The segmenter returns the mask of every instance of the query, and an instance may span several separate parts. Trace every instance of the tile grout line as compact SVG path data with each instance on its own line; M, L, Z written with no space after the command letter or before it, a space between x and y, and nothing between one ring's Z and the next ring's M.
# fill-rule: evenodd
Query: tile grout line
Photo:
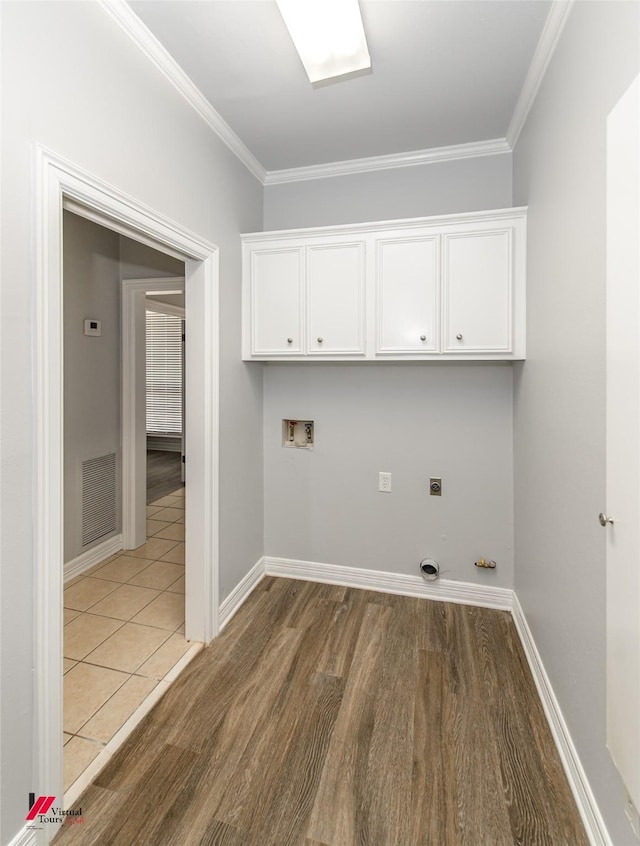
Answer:
M126 677L101 705L95 710L75 732L64 731L68 738L63 744L63 749L73 738L96 745L101 750L80 773L67 790L71 790L96 767L97 759L106 754L110 756L114 749L108 750L125 727L142 711L137 721L149 710L166 690L182 668L196 653L193 647L202 645L188 642L184 636L184 618L175 628L169 629L148 623L134 622L134 618L160 597L163 593L175 597L181 597L184 604L184 593L169 590L183 578L186 572L184 562L165 561L162 557L154 559L131 555L132 550L121 550L98 564L65 586L65 590L90 578L113 583L114 588L84 609L64 608L76 614L65 626L87 614L118 622L119 626L82 658L64 658L75 663L62 676L81 664L126 675ZM166 637L132 672L102 665L86 660L128 623L166 633ZM81 734L83 729L134 677L154 684L152 688L125 721L106 742ZM154 591L156 595L138 609L132 617L124 619L94 612L94 608L125 585ZM140 674L139 670L170 641L175 634L185 641L186 650L162 678ZM132 584L131 580L137 578L154 564L159 563L181 567L183 572L163 588ZM100 576L100 570L126 555L145 563L140 570L124 582ZM182 512L180 516L171 520L159 520L165 524L158 532L168 531L173 526L184 526L185 503L184 496L175 497L165 496L176 501L159 506L149 505L160 510L171 508ZM167 555L184 546L184 539L162 538L154 533L147 536L145 544L154 538L172 544L162 554ZM154 516L146 516L147 521Z
M90 740L96 743L103 743L93 738L91 738L77 733L92 720L101 709L105 707L133 676L143 679L156 682L153 689L147 695L151 693L160 682L164 681L182 659L184 655L180 658L172 668L159 679L153 676L149 676L139 675L137 671L160 650L173 635L177 633L177 628L174 632L168 632L167 638L131 673L111 667L95 664L82 660L76 662L88 665L121 673L126 673L128 677L121 684L88 718L80 727L78 732L66 732L67 733L85 740ZM190 644L184 654L187 654L194 643L185 640L185 643ZM103 746L107 746L104 742Z
M190 648L156 685L107 743L103 745L101 750L97 755L77 777L64 792L64 800L66 805L72 804L93 779L151 709L168 690L171 684L180 673L203 647L201 643L193 643Z

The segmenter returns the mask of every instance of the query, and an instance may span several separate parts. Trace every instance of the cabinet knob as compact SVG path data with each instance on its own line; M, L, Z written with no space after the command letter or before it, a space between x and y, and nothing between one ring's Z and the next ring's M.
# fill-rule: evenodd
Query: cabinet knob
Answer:
M459 333L459 334L456 335L456 339L458 340L462 340L463 336L463 335Z
M323 342L323 338L322 337L318 337L317 339L318 343L322 343Z
M426 341L426 335L423 334L419 336L421 341Z
M290 336L287 340L288 345L293 343L293 340Z

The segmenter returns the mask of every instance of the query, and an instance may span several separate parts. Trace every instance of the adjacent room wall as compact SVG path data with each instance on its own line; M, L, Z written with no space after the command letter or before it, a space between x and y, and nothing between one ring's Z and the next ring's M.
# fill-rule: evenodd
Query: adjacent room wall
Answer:
M493 155L404 167L344 176L268 185L264 189L264 229L291 228L383 220L503 208L511 206L511 153Z
M64 562L69 562L88 548L82 546L82 503L81 464L83 460L115 452L119 493L121 451L120 410L120 292L119 235L76 215L65 212L63 248L64 382ZM85 336L84 320L88 318L101 320L101 337ZM117 507L117 523L115 531L95 542L101 542L121 530L121 510Z
M316 362L297 365L269 363L264 370L265 546L266 555L416 575L421 558L431 555L440 561L443 578L511 588L513 581L512 373L511 365L439 363L324 364ZM265 188L265 228L274 229L449 213L511 206L511 159L506 155L404 168L354 176L306 181ZM315 450L293 450L282 447L282 418L315 419ZM392 493L378 493L378 472L392 472ZM443 497L428 496L429 476L443 477ZM496 571L480 570L473 563L480 555L498 561Z
M185 272L184 263L178 259L160 252L148 246L124 236L120 236L120 270L122 279L160 278L170 276L183 277Z
M34 421L33 358L34 201L33 196L34 142L40 143L220 247L220 440L220 537L221 599L227 595L263 553L262 369L243 364L240 357L241 275L240 232L262 228L262 186L224 145L148 59L133 44L98 3L51 2L1 3L2 161L2 485L2 677L2 805L0 843L8 843L23 826L28 793L48 790L35 779L33 680L34 587L33 518L36 511L33 482Z
M69 562L89 548L121 531L121 279L184 275L184 263L69 212L64 212L63 269L64 361L64 561ZM115 531L86 547L82 547L82 503L81 464L83 460L113 452L117 455L117 523ZM99 319L102 324L102 334L99 338L84 335L84 318Z
M636 843L623 811L624 790L605 745L605 536L596 516L605 506L605 358L606 116L638 72L640 20L638 3L592 2L575 4L514 153L514 197L516 204L528 204L528 355L525 364L517 366L515 385L515 446L516 590L614 844Z

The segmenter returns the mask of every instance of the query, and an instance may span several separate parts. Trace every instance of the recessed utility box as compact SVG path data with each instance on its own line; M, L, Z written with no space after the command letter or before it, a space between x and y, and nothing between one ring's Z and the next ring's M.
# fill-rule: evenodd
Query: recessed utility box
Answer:
M313 448L314 444L314 421L310 420L303 420L283 419L282 424L282 443L283 447L294 448Z

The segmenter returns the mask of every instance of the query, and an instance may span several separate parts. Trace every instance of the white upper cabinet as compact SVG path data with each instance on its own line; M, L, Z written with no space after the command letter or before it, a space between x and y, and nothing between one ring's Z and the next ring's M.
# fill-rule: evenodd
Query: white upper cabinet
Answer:
M512 360L525 358L526 208L334 227L243 235L243 358L260 359L399 360Z
M303 248L297 247L287 249L253 250L250 255L251 303L251 350L254 355L300 355L304 352L303 343L303 275L304 259Z
M364 355L364 263L365 253L364 242L342 244L336 243L314 245L307 247L307 340L307 350L310 355Z
M436 235L407 234L402 237L376 239L376 268L377 312L376 353L383 354L439 352L439 239Z
M512 349L512 294L513 286L512 233L511 228L491 231L443 235L444 348L444 352L459 354L490 352L510 353Z

